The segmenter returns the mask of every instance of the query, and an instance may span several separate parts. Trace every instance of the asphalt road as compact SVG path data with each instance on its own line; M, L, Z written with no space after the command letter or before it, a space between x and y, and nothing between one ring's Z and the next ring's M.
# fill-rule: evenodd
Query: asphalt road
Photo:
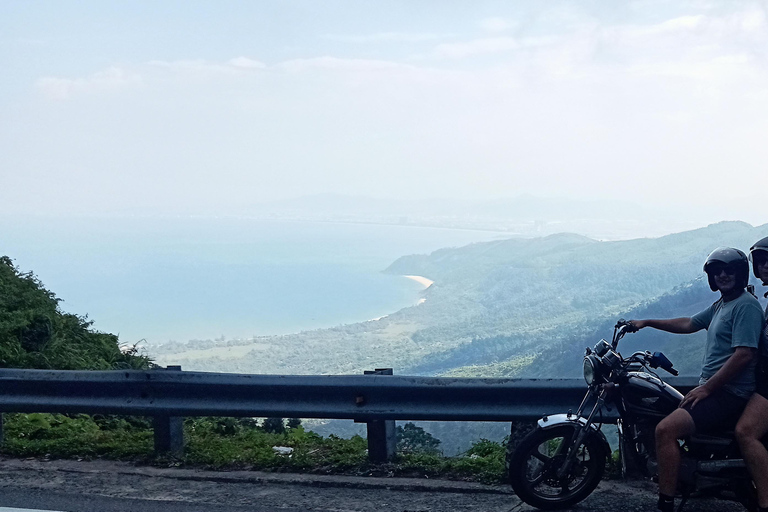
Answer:
M240 512L259 510L267 512L303 512L308 509L272 508L265 508L250 506L236 506L169 501L130 499L84 494L77 494L36 489L11 490L3 489L0 498L0 512L14 512L18 511L27 512L35 511L78 512ZM316 509L315 512L331 512ZM2 507L17 507L7 509Z
M376 510L399 512L457 512L472 511L495 512L528 512L534 510L520 502L507 486L417 478L383 478L323 475L307 475L245 471L220 472L181 468L158 468L106 461L51 461L8 459L0 458L0 506L68 512L236 512L253 511L276 512L370 512ZM654 509L656 486L641 480L632 482L604 481L590 497L571 510L581 512L649 511ZM734 512L744 510L739 504L708 499L692 501L686 508L686 512Z

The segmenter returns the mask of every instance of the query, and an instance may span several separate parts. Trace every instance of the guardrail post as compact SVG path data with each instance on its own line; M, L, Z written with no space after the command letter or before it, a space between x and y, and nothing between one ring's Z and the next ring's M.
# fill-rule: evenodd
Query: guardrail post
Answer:
M396 431L395 420L372 420L367 422L367 430L368 456L370 461L376 463L386 462L392 460L396 453ZM393 369L388 368L386 369L377 369L374 371L365 371L364 375L393 375Z
M4 443L4 439L3 422L3 413L0 413L0 446Z
M183 417L176 417L160 415L153 418L154 436L154 448L156 454L169 453L175 456L179 456L183 455L184 442L183 433ZM181 371L181 366L167 366L165 371Z

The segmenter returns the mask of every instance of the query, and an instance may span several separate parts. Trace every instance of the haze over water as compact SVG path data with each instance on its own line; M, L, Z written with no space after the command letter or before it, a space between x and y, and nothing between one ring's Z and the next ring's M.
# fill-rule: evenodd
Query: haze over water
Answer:
M21 270L34 272L63 301L62 310L81 315L88 314L97 329L118 334L123 343L133 343L143 338L152 343L193 339L236 338L285 333L368 320L417 303L423 286L411 280L380 272L399 256L504 237L494 232L360 224L224 219L127 219L24 219L24 223L9 219L0 220L0 253L14 258Z

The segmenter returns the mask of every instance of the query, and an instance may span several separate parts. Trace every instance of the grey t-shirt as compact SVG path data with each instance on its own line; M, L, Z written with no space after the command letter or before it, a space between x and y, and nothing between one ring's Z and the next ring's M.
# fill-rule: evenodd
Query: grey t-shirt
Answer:
M707 341L702 366L700 384L704 383L720 369L734 352L737 347L745 347L758 348L763 328L764 318L763 310L755 297L746 291L738 297L726 303L721 299L708 308L693 316L692 321L695 328L707 330ZM755 389L755 360L729 381L723 388L740 397L748 398Z

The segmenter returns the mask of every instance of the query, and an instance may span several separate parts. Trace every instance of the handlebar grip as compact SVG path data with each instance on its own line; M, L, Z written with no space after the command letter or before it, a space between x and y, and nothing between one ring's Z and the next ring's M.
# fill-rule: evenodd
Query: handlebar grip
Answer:
M669 368L671 369L667 369L668 372L674 376L678 376L680 372L673 368Z
M631 320L628 321L623 319L619 319L615 326L615 328L627 333L634 333L638 331L638 330L632 322Z

